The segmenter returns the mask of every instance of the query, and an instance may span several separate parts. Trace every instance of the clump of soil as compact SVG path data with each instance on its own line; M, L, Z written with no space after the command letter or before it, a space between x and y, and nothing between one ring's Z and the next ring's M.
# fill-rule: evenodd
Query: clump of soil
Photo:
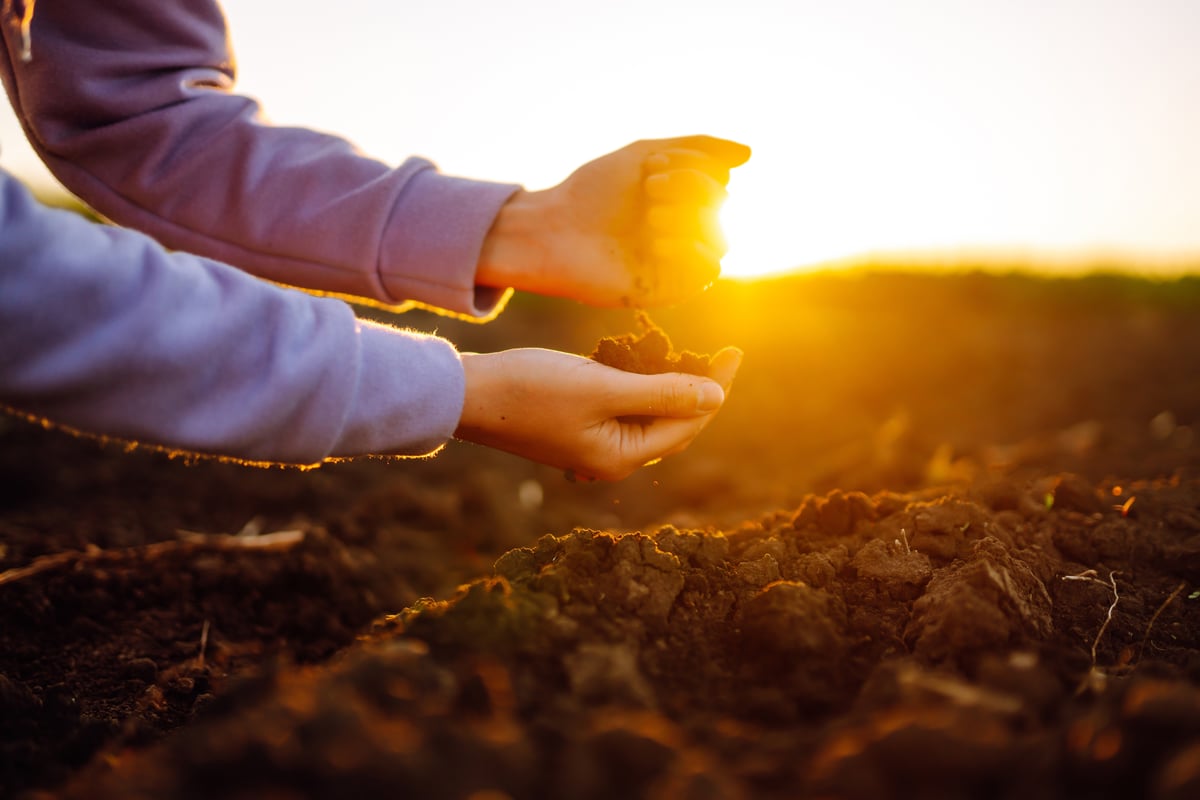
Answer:
M675 372L707 376L710 364L710 355L700 355L690 351L674 352L669 336L644 312L638 312L637 319L641 332L637 334L625 334L601 339L590 357L599 362L629 372L648 374Z

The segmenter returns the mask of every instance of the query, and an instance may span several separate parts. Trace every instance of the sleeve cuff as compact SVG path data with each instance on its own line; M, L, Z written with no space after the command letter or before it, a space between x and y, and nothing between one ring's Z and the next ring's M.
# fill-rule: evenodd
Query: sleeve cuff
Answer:
M496 313L510 294L509 290L476 286L475 275L484 240L500 209L518 189L518 185L485 182L443 175L430 168L412 177L400 196L392 213L382 242L379 264L380 281L393 302L414 300L473 317L487 317Z
M334 457L348 457L367 454L417 456L435 453L451 438L461 418L465 391L465 376L459 355L451 343L442 338L360 320L358 331L360 360L356 393L340 435L330 455Z

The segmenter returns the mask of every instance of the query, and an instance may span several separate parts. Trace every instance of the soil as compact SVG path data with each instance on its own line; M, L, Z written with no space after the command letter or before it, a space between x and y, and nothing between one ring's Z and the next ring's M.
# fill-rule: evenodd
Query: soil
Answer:
M700 301L658 316L677 337L710 349L734 341L748 354L726 407L690 450L617 484L570 484L552 470L457 442L432 461L363 460L310 471L252 469L106 445L0 418L0 795L95 797L792 798L796 797L1187 798L1200 795L1200 301L1200 279L1155 282L1108 276L1051 280L1014 275L914 275L857 272L717 286ZM407 314L472 349L536 344L572 351L629 326L629 312L584 312L547 301L521 298L488 328Z
M700 355L689 351L675 352L668 336L645 312L638 312L637 319L641 332L636 334L623 334L619 336L602 338L597 344L590 357L598 362L629 372L644 374L655 374L675 372L704 376L708 374L711 358L707 355Z

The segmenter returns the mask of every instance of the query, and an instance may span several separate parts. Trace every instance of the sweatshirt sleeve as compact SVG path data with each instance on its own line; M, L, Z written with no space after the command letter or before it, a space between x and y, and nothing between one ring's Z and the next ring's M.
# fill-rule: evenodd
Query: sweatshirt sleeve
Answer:
M146 232L165 245L220 260L275 282L390 304L418 301L472 317L498 312L508 292L475 285L475 272L483 241L497 213L518 187L441 175L429 161L412 157L396 168L365 156L343 139L310 130L271 126L254 100L234 93L235 65L221 11L215 0L45 0L37 4L30 31L31 59L20 59L22 38L17 27L5 25L0 73L31 145L63 184L111 220ZM320 67L297 65L299 81L304 70Z
M173 449L260 462L311 464L333 457L367 454L424 455L438 448L455 430L463 404L464 378L458 354L446 340L360 321L345 302L272 285L219 262L167 250L138 232L88 222L74 213L41 207L18 181L0 170L0 406L81 431Z

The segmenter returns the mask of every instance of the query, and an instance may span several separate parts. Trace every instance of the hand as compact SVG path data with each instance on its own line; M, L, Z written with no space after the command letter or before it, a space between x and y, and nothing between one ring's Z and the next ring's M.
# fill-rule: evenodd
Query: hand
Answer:
M748 146L703 135L670 139L639 141L582 166L558 186L539 192L519 192L503 207L484 244L477 274L478 283L571 298L593 305L609 307L671 305L701 292L718 277L726 247L717 217L731 169L749 160Z
M466 399L456 437L506 451L574 473L582 479L620 480L640 467L685 449L721 406L743 356L737 349L727 348L714 355L708 378L677 373L643 375L625 372L582 357L545 349L516 349L493 354L462 354L466 377Z

